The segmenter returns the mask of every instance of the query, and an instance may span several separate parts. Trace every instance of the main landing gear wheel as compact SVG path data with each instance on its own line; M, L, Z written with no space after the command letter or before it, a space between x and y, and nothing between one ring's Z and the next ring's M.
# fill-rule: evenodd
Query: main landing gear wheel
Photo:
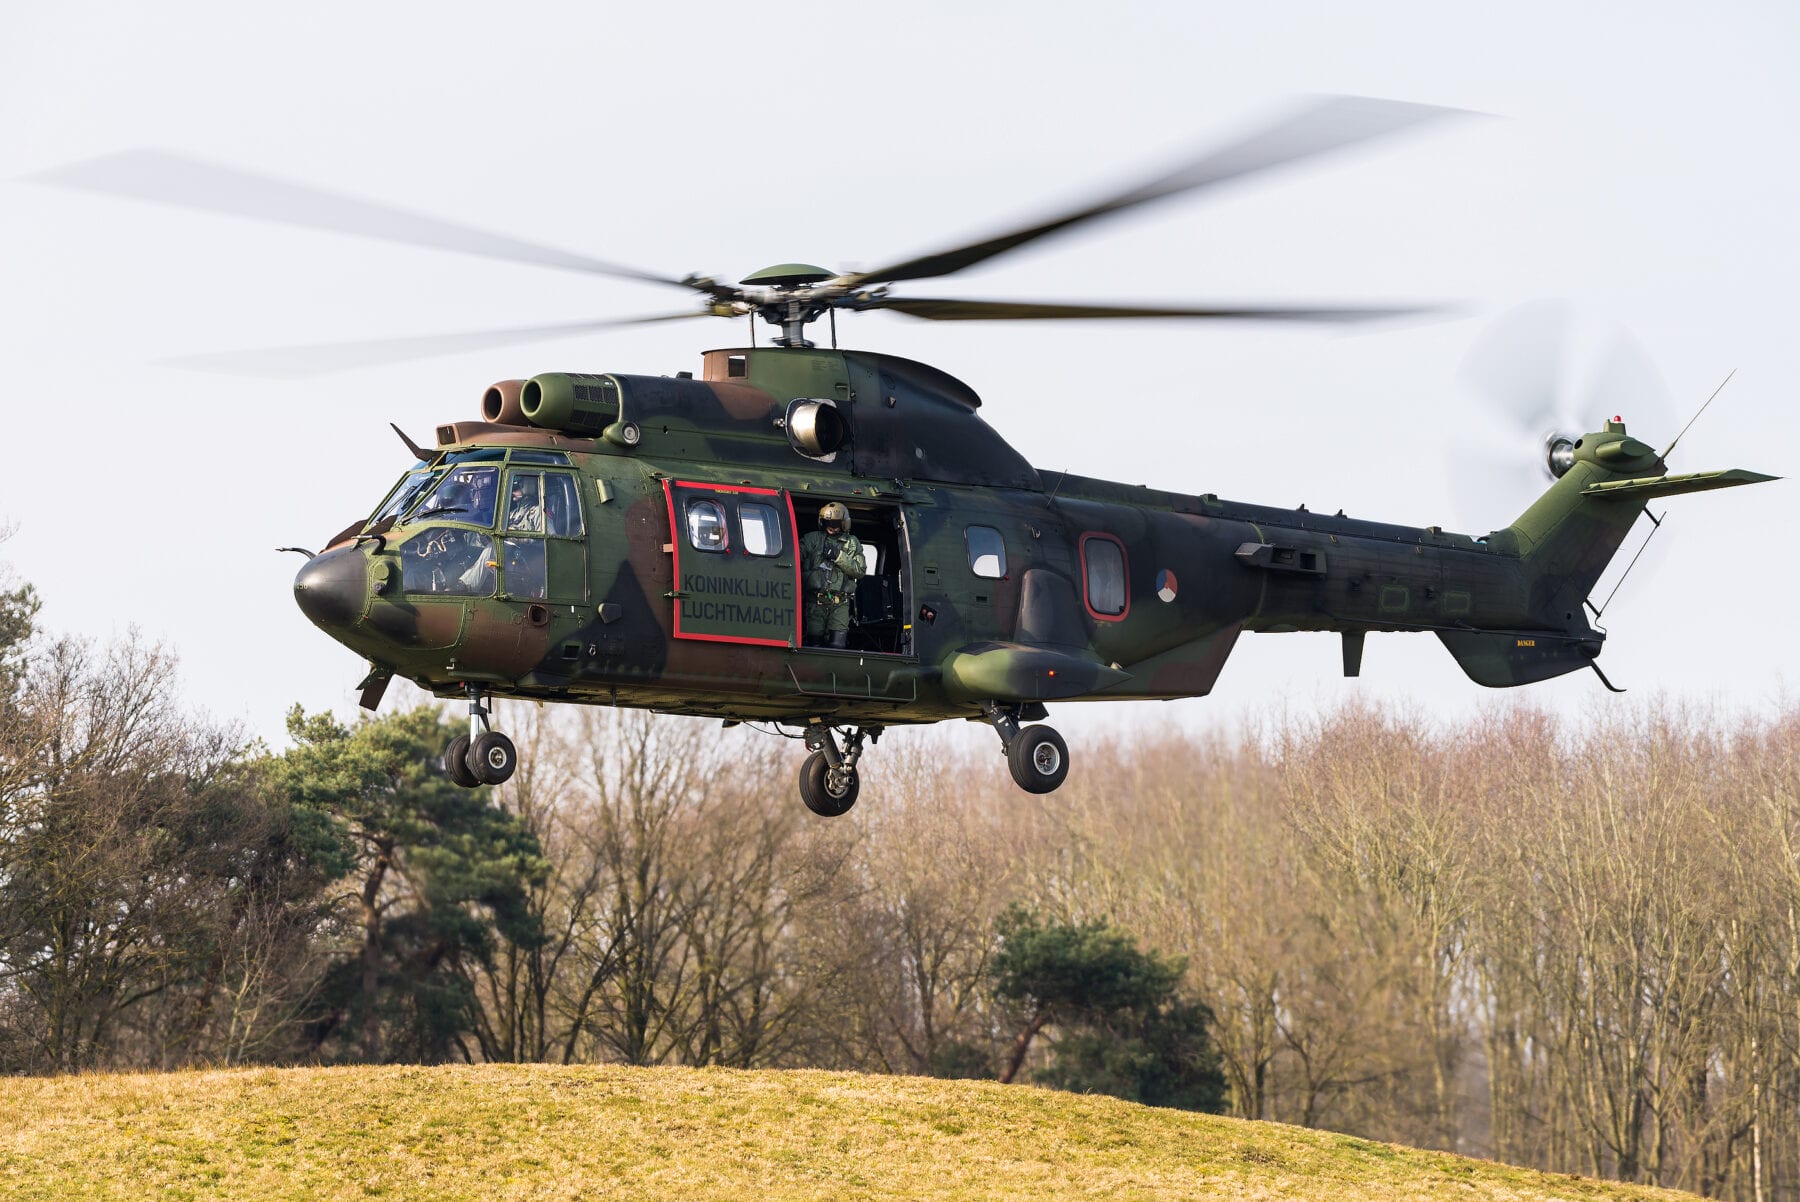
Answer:
M517 767L517 755L512 740L498 732L488 731L475 738L467 754L467 766L481 784L500 785L510 779Z
M801 799L811 812L823 817L840 817L855 804L860 787L857 769L865 737L872 743L878 741L882 727L846 728L840 748L838 734L821 719L812 719L804 730L805 746L812 752L803 765L799 777Z
M1006 753L1011 774L1016 783L1027 792L1041 794L1052 792L1062 784L1069 770L1069 759L1065 742L1058 732L1046 725L1033 725L1022 730L1012 739Z
M1046 725L1018 726L1021 718L1037 719L1046 716L1042 703L1007 704L983 701L981 708L983 716L1000 737L1003 752L1007 758L1010 772L1016 784L1027 792L1041 794L1052 792L1064 782L1069 770L1069 756L1066 744L1058 732Z
M853 768L833 767L823 751L816 751L807 757L800 770L799 785L802 800L809 810L822 817L837 817L847 812L855 804L860 786L859 778Z
M443 758L443 767L453 783L464 788L475 788L481 783L469 765L468 759L471 743L469 736L465 734L456 736L447 746Z

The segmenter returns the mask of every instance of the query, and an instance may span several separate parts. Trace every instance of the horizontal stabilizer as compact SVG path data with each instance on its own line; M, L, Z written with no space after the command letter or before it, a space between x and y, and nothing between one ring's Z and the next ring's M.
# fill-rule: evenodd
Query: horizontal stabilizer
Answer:
M1592 484L1581 491L1583 496L1599 498L1617 498L1643 502L1662 497L1771 481L1779 478L1742 469L1732 469L1624 480Z
M1588 666L1599 654L1602 642L1596 637L1573 638L1552 632L1507 631L1438 631L1438 636L1470 679L1483 686L1499 688L1538 682Z

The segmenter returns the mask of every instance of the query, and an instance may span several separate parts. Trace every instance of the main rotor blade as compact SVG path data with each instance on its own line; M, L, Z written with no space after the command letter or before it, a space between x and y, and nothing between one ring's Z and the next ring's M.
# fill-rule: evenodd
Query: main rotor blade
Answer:
M301 379L359 368L558 338L616 327L711 316L707 311L693 311L673 314L375 340L263 348L162 359L162 364L209 372L265 378Z
M1407 129L1446 116L1463 114L1463 110L1366 97L1328 96L1311 100L1289 116L1183 166L1089 205L985 240L842 277L848 287L949 275L1028 243L1088 222L1163 198L1212 186Z
M681 280L480 230L401 209L163 151L143 149L116 153L48 170L28 178L51 185L373 239L530 264L676 286L686 286Z
M913 317L934 320L1044 320L1142 318L1217 319L1284 322L1345 323L1376 321L1441 312L1443 308L1431 306L1357 307L1262 305L1185 307L1150 305L1117 305L878 297L847 306L856 309L888 309Z

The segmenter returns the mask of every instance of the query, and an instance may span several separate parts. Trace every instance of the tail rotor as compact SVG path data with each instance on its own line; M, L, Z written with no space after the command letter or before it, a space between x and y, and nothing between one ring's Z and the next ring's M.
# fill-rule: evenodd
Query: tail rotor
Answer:
M1646 438L1673 429L1675 408L1667 388L1640 342L1622 330L1613 333L1602 355L1577 356L1573 349L1581 340L1572 308L1562 301L1546 300L1523 305L1498 318L1475 344L1458 377L1479 402L1452 462L1452 495L1458 523L1477 531L1520 513L1550 483L1571 467L1576 440L1617 416Z
M1676 428L1673 398L1645 348L1623 329L1612 332L1600 353L1575 354L1575 347L1600 341L1591 332L1584 335L1569 304L1547 299L1520 306L1496 320L1472 348L1458 378L1480 403L1452 463L1452 494L1458 521L1478 531L1523 512L1550 482L1560 478L1573 466L1578 439L1620 417L1641 437L1652 442ZM1637 556L1629 557L1640 577L1652 575L1662 557L1660 544L1645 557L1644 549L1658 519L1644 511L1649 518ZM1610 598L1626 568L1620 564L1596 587L1596 595Z

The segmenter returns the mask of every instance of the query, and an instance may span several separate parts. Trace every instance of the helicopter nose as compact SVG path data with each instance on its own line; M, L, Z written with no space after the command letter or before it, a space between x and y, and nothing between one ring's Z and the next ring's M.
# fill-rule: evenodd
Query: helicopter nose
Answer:
M341 629L352 624L363 615L367 594L367 573L366 560L359 547L349 546L326 551L309 560L297 574L293 586L297 603L304 614L315 624L326 630Z

